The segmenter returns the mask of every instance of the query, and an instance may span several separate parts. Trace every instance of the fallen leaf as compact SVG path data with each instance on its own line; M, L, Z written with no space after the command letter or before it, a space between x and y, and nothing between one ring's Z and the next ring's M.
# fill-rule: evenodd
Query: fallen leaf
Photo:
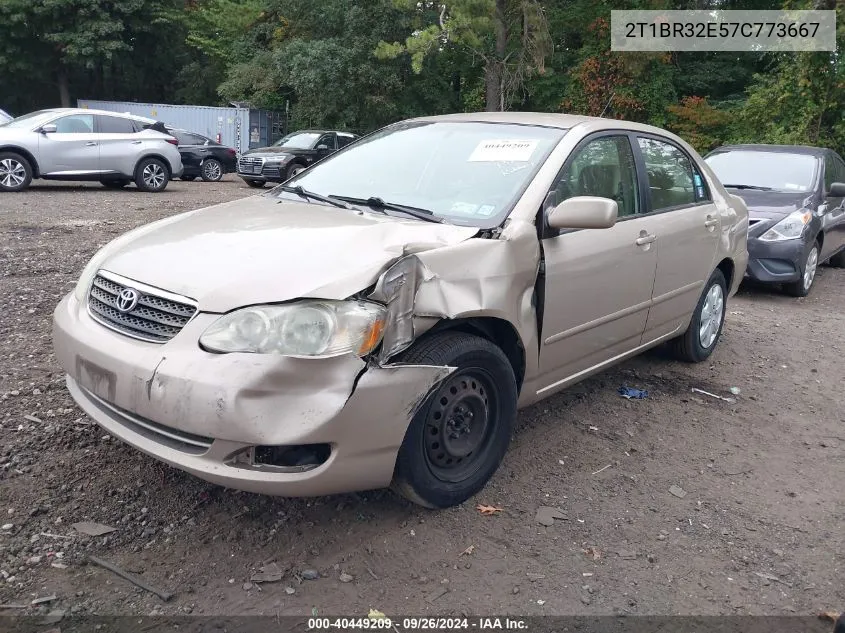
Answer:
M378 610L374 609L370 609L368 616L369 619L377 620L382 619L386 619L386 615L382 612Z
M116 531L116 528L101 524L98 523L85 521L72 524L72 527L77 531L83 534L94 537L101 536Z
M479 504L476 509L483 515L493 515L504 510L502 509L504 508L487 505Z
M466 555L470 555L473 553L475 546L473 545L469 545L465 550L461 552L460 556Z
M839 618L841 614L837 612L831 611L823 612L818 615L820 619L829 621L834 622Z
M601 551L597 548L593 547L589 547L583 551L587 556L592 557L593 560L597 560L601 559L602 555Z

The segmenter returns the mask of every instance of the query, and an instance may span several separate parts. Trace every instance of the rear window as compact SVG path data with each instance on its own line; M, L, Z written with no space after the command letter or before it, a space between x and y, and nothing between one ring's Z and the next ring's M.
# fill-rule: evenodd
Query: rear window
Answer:
M118 117L104 116L98 116L99 133L110 134L130 134L135 133L135 128L133 123L131 120Z

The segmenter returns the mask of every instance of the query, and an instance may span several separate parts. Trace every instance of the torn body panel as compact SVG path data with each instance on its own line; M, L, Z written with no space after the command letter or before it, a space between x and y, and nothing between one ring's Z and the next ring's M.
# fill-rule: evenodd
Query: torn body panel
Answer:
M386 302L389 308L396 307L394 320L390 321L385 334L382 361L396 354L442 320L493 319L506 322L516 331L522 348L525 366L521 372L527 380L533 378L537 371L538 344L537 315L534 296L540 257L539 244L533 224L515 222L508 225L498 239L477 238L427 251L402 259L383 275L370 298ZM531 394L523 392L520 398L520 405L533 403Z
M166 346L143 345L114 333L111 346L102 346L102 329L70 295L58 305L54 318L54 344L58 360L68 373L68 387L78 404L105 429L144 452L214 483L267 494L306 495L383 487L390 483L396 456L411 418L428 393L452 372L454 368L413 365L369 365L352 354L316 360L249 354L209 354L196 345L197 336L216 316L200 315L185 328L184 335ZM326 462L304 473L280 472L238 461L235 457L254 446L306 445L329 444L332 452Z

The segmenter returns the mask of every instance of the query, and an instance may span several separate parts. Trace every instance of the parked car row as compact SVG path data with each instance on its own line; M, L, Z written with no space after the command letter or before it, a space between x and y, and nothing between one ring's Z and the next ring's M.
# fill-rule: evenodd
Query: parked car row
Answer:
M33 179L83 181L98 181L108 188L122 188L134 181L139 189L150 192L162 192L171 179L193 180L199 177L206 181L219 181L224 174L236 171L236 151L203 136L167 126L152 119L107 111L67 108L38 111L0 124L0 191L14 192L26 189Z

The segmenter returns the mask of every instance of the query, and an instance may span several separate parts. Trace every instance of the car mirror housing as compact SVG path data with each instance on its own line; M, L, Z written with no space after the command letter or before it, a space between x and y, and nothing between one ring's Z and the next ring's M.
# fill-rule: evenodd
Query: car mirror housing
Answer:
M44 134L55 133L57 130L57 126L54 124L46 124L42 126L41 125L40 132Z
M845 197L845 183L841 182L835 182L830 185L828 192L828 197Z
M554 229L599 229L610 228L615 225L618 215L618 205L616 201L607 198L588 196L577 196L563 201L547 213L547 224Z

